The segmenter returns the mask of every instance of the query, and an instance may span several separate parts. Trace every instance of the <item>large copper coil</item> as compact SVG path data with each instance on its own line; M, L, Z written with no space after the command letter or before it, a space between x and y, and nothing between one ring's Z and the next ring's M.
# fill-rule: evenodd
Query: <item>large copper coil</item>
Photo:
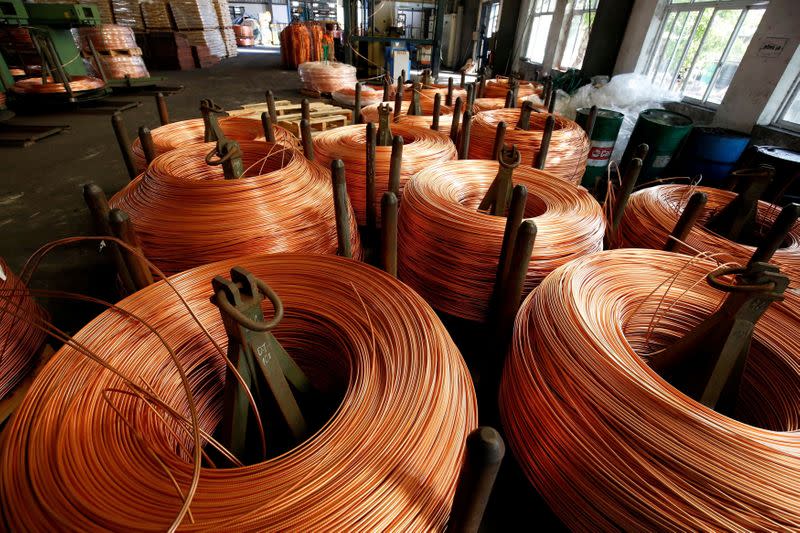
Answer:
M10 394L22 381L34 367L38 353L45 339L44 332L30 326L28 321L46 320L46 314L30 295L24 284L10 269L4 260L0 257L0 401Z
M102 68L107 78L114 79L124 79L126 76L132 78L148 78L150 75L142 56L134 55L118 55L116 56L100 54L98 56Z
M159 155L179 147L203 142L205 129L203 119L190 119L164 125L151 130L155 152ZM223 132L228 139L239 141L263 139L264 135L263 125L259 119L231 116L218 118L218 123ZM283 128L273 125L276 141L291 146L299 146L299 141L289 132ZM132 142L132 149L137 169L141 172L146 168L145 155L138 138Z
M396 119L393 123L407 124L425 128L431 128L433 119L433 117L428 115L411 115L403 114ZM450 109L450 113L440 115L438 129L437 131L449 137L452 127L453 116Z
M477 321L485 320L499 260L506 218L478 211L478 206L498 172L499 162L482 160L458 160L438 164L421 171L406 187L399 217L398 272L401 279L412 287L436 309L455 316ZM602 250L605 224L601 207L585 189L573 187L547 173L530 168L517 167L513 176L513 183L526 186L528 193L524 216L535 220L538 230L525 283L526 294L538 285L547 274L557 267L577 257Z
M706 187L667 184L646 188L631 195L620 228L620 236L625 246L660 249L664 247L691 195L695 192L704 192L709 197L697 222L683 242L675 251L694 255L699 251L713 253L719 261L746 264L758 245L757 240L750 245L734 242L705 228L704 224L718 211L737 196L734 192ZM800 287L800 223L796 223L790 232L783 247L776 251L771 261L776 264L790 277L793 287ZM780 214L780 207L761 201L758 205L756 220L761 234L765 234Z
M335 256L277 255L244 257L204 266L171 278L174 289L164 283L154 284L122 301L119 306L153 326L177 355L174 363L161 340L139 321L109 309L75 335L75 340L121 375L95 364L73 347L63 347L43 369L4 435L0 451L0 494L3 523L32 530L69 529L146 530L150 531L238 529L252 531L440 531L445 528L461 465L465 439L477 422L475 395L467 367L438 317L420 297L397 279L364 264ZM199 430L211 435L222 414L226 337L219 310L210 302L212 277L227 274L232 265L241 265L272 287L284 302L284 317L273 333L308 376L313 386L335 399L333 416L302 443L278 457L244 467L214 468L191 460ZM187 312L175 292L183 296L208 332L207 336ZM189 406L194 406L198 425L177 420L173 412L188 418ZM172 410L158 407L157 398ZM273 316L268 302L264 314Z
M364 106L376 105L382 102L383 95L383 91L366 85L362 85L360 95L361 105ZM338 103L349 106L355 106L355 86L344 86L336 90L332 91L332 98Z
M213 148L213 143L189 145L167 152L154 159L143 175L134 180L111 199L110 204L127 211L140 238L145 255L163 271L173 273L214 261L252 253L298 252L332 254L337 252L337 238L330 172L310 163L297 150L262 141L240 141L245 174L239 179L225 180L221 166L209 166L205 157ZM357 228L351 213L351 237L355 257L361 256Z
M533 165L540 150L547 114L535 112L531 114L529 130L516 129L521 110L515 108L487 111L476 114L473 120L469 156L473 159L493 159L493 149L497 126L501 122L506 122L505 144L515 145L522 156L522 166ZM557 177L575 184L579 184L585 169L590 147L589 141L585 132L578 124L559 115L555 115L555 125L549 147L545 169Z
M31 77L16 81L10 90L20 94L30 95L53 94L66 94L66 89L63 83L55 81L52 77L48 77L44 84L41 77ZM70 76L69 87L73 93L78 93L100 89L104 88L106 84L102 79L88 76Z
M485 111L505 108L506 98L476 98L474 103L473 110L474 113Z
M499 76L494 79L486 80L483 97L488 98L500 98L505 99L509 89L508 78ZM518 81L518 90L517 94L518 98L523 98L535 94L541 96L543 88L541 84L534 82Z
M379 107L382 105L388 105L392 117L394 117L394 102L392 101L380 103L366 106L362 108L362 118L364 122L372 122L377 123L379 120ZM440 116L452 115L453 111L453 108L444 105L444 100L440 107ZM404 101L401 107L400 116L406 115L411 103L407 101ZM432 116L432 107L427 114L423 112L423 116L429 117Z
M299 65L298 69L301 85L304 89L326 93L330 93L345 88L353 88L357 82L356 73L356 69L354 66L344 63L325 61L309 61Z
M798 318L785 304L773 304L757 323L733 420L680 393L647 364L716 310L726 294L706 284L705 277L718 263L678 254L645 249L619 249L583 257L558 268L524 301L517 316L510 353L506 361L500 395L501 415L508 442L526 475L570 530L601 531L791 531L800 523L800 363L800 343Z
M329 167L333 160L340 159L344 162L346 175L348 193L359 224L366 224L366 134L364 125L353 125L320 132L313 139L316 160L325 167ZM401 136L404 140L400 182L400 198L407 182L420 171L435 163L455 159L457 155L455 147L450 140L437 132L422 127L392 123L392 134ZM376 192L375 205L379 213L382 194L388 189L391 146L376 146L375 172Z
M81 41L81 47L85 50L89 49L87 41L91 41L97 51L128 50L138 48L133 29L129 27L113 24L101 24L96 26L86 26L78 28L78 34Z

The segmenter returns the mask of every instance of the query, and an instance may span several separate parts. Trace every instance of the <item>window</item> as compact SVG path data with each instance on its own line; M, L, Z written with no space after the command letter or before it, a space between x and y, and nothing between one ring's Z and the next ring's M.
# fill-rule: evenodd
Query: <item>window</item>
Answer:
M646 74L657 85L677 92L689 101L713 107L721 103L742 58L761 20L768 2L748 0L670 0L658 32L659 38L649 59Z
M560 61L557 63L561 69L576 68L581 68L586 50L590 32L593 23L599 0L575 0L574 7L569 21L568 32L564 49Z
M497 26L499 21L499 11L500 3L496 2L491 5L486 31L486 39L491 38L497 30Z
M543 63L549 33L556 7L557 0L534 0L535 4L532 10L532 16L531 27L526 56L531 62L538 63Z
M800 132L800 77L796 82L793 90L775 120L775 124L781 127L795 131Z

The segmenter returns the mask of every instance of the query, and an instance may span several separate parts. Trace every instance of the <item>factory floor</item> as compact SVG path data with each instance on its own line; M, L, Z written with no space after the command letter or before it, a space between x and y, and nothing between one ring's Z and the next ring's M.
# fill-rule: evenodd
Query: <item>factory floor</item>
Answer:
M92 228L82 196L82 186L91 180L101 186L109 196L124 186L128 178L111 125L111 115L68 111L19 115L12 120L17 123L49 125L70 125L69 131L41 141L27 148L0 147L0 255L17 274L29 256L44 244L67 237L92 235ZM170 119L174 121L199 117L199 100L209 97L226 109L236 108L243 104L263 101L265 89L272 89L277 99L299 100L299 81L295 72L281 69L278 48L249 50L208 69L185 71L152 72L152 76L165 76L164 86L184 85L184 89L168 97ZM32 288L74 292L114 301L116 293L113 271L104 255L99 254L97 242L81 242L56 250L44 257L31 282ZM487 531L529 529L561 529L560 525L524 477L508 451L482 529ZM71 301L43 300L56 325L72 334L100 311L102 307ZM132 139L139 125L158 127L159 121L153 96L133 94L108 97L107 102L141 101L142 105L123 112L124 119ZM471 328L461 326L451 330L465 354L481 343ZM495 416L482 416L481 423L499 426Z

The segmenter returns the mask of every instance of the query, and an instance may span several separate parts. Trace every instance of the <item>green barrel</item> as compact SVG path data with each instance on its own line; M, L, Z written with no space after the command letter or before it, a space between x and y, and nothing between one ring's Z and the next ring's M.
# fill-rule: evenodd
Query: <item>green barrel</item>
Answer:
M642 183L650 181L660 176L680 147L692 128L692 119L681 114L661 109L649 109L642 112L639 116L622 159L621 167L624 171L640 144L646 143L649 147L638 181Z
M591 147L586 168L581 184L589 190L593 190L598 177L605 174L624 118L624 114L606 109L598 109L596 118L591 138ZM576 121L582 128L586 129L590 108L578 108Z

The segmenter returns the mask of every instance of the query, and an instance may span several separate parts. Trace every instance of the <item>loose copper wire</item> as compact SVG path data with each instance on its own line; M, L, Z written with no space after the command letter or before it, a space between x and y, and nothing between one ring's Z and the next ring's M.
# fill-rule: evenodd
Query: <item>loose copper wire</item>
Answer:
M662 249L693 192L703 192L709 198L697 222L676 251L693 254L699 251L714 253L721 261L733 261L746 265L756 247L737 243L707 229L704 225L712 215L736 197L734 192L707 187L669 184L645 188L632 194L626 208L620 229L620 236L624 246ZM780 266L781 270L790 277L792 287L800 287L800 223L796 223L788 235L788 242L776 251L771 261ZM757 211L757 223L762 230L769 229L777 218L781 208L759 200Z
M647 361L688 332L718 307L725 294L705 283L705 275L717 266L710 261L656 250L618 249L580 258L557 269L523 302L516 320L512 345L506 362L500 394L501 415L508 442L528 478L569 529L651 531L794 530L800 520L800 337L786 333L798 330L798 317L782 304L773 304L757 324L739 399L738 421L724 416L681 394L648 366Z
M20 315L42 320L47 318L46 313L29 294L25 285L10 269L5 261L0 257L0 400L12 392L32 369L39 351L45 339L44 333L28 326L25 320L16 317Z
M509 90L508 77L497 76L495 79L491 79L486 82L483 95L484 98L500 98L505 99ZM523 81L518 80L518 90L517 94L518 98L523 98L535 94L541 96L543 88L541 83Z
M499 162L483 160L460 160L440 163L422 171L407 185L400 211L398 234L398 272L400 279L413 288L436 309L455 316L477 321L485 320L499 260L506 218L478 211L478 206L498 172ZM526 186L528 194L524 216L535 220L538 230L525 283L525 294L534 289L551 270L577 257L602 250L605 225L601 207L585 189L573 187L547 173L530 168L517 167L513 176L514 183Z
M158 156L176 148L191 144L203 143L205 128L203 119L191 119L170 123L151 130L155 151ZM248 141L264 138L264 130L260 120L252 118L231 116L219 118L218 123L223 132L228 139L239 141ZM299 146L297 138L280 126L273 126L276 141L291 146ZM146 161L140 140L136 137L131 146L137 168L141 173L146 167Z
M155 158L144 174L131 182L110 200L110 205L127 211L140 238L145 255L166 273L174 273L206 263L252 253L304 252L326 254L336 254L337 238L330 172L310 163L298 152L282 145L259 141L240 141L245 174L239 179L225 180L221 166L208 166L205 155L215 146L211 143L187 146L170 151ZM356 221L351 213L351 238L354 256L361 257Z
M10 90L20 94L66 94L66 90L63 84L54 80L52 77L48 77L44 84L41 77L31 77L16 81ZM102 79L88 76L70 76L69 87L73 93L85 92L103 88L106 84Z
M298 73L302 87L308 90L329 93L345 88L353 88L357 80L355 67L349 64L332 61L310 61L298 65Z
M234 526L243 530L441 530L446 522L460 468L464 440L477 421L474 392L465 363L437 316L418 295L394 278L363 264L331 256L272 255L247 257L209 265L179 275L170 280L220 345L226 344L218 309L210 302L212 276L225 275L234 264L244 266L275 289L284 303L286 315L274 333L320 390L344 394L343 401L325 426L297 447L276 458L245 467L218 469L203 467L183 530L208 530ZM42 370L3 438L0 496L5 523L36 530L52 528L165 530L182 506L193 466L185 454L193 448L185 425L130 391L130 386L117 375L88 361L75 347L63 347ZM220 419L225 359L187 313L171 288L159 282L121 302L121 308L153 325L174 350L189 379L201 429L209 435ZM176 413L185 413L189 405L165 346L145 325L114 311L104 312L74 337L123 374L143 384Z
M364 125L351 125L320 132L313 138L316 160L327 169L333 160L340 159L344 162L346 175L348 193L359 224L366 224L366 134ZM400 181L400 198L407 182L420 171L438 162L455 159L457 155L455 147L448 138L427 128L397 123L392 123L392 133L403 137L404 141ZM388 188L391 146L376 146L375 169L376 193L375 201L376 209L380 212L381 197Z
M526 166L533 165L540 150L547 114L535 112L531 114L528 131L516 128L522 110L516 108L492 110L478 113L473 117L469 159L493 159L494 141L497 127L500 122L506 122L505 144L516 145L522 156L521 165ZM576 185L580 183L586 164L590 148L590 144L586 133L578 124L559 115L555 115L555 124L547 155L545 169L560 178Z

